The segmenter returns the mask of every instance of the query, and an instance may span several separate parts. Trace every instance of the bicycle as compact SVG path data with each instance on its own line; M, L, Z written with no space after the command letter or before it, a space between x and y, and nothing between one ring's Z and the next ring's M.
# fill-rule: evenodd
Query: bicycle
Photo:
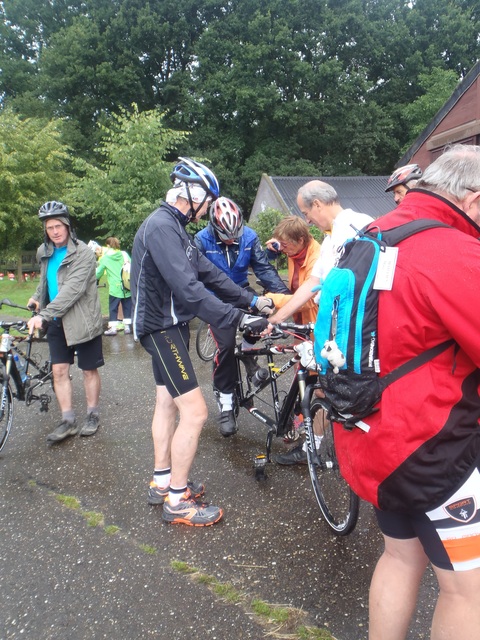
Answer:
M14 336L11 332L12 328L22 333L27 330L27 324L25 320L4 321L0 319L0 327L3 331L0 344L0 451L4 448L12 427L14 412L13 398L24 401L27 407L36 401L40 401L40 412L47 412L52 398L50 394L43 392L38 394L38 390L48 383L54 393L53 375L50 359L46 359L43 364L40 364L40 356L32 354L32 348L34 339L33 335L23 336ZM4 305L30 311L32 310L16 304L7 299L2 299L0 303L0 308ZM25 367L21 372L17 366L16 355L23 360ZM25 343L27 348L24 352L20 347L20 343ZM28 373L33 369L35 373Z
M196 350L198 355L203 361L207 362L213 359L216 348L216 344L210 329L210 325L206 321L199 320L196 336Z
M292 336L296 341L309 342L314 323L300 325L292 323L280 323L272 335L262 338L262 345L243 352L239 343L235 350L237 373L236 403L238 410L243 407L253 416L268 427L264 454L257 455L254 462L256 480L266 480L266 466L271 460L271 449L274 436L292 440L295 428L295 418L302 415L307 445L307 458L309 473L315 497L323 517L335 534L342 536L349 534L356 527L359 511L359 498L341 477L334 444L332 423L327 420L320 393L321 387L314 369L313 348L309 352L309 364L303 364L298 343L291 342L286 344L278 343L279 337ZM266 358L268 375L257 383L243 373L242 362L246 374L245 358ZM279 391L277 380L295 366L295 372L287 392ZM315 446L314 423L320 421L323 435L318 452ZM274 357L281 354L290 356L287 362L280 366L275 365ZM259 409L255 404L260 402L273 410L273 415ZM269 386L271 400L259 394ZM282 400L281 393L286 394Z

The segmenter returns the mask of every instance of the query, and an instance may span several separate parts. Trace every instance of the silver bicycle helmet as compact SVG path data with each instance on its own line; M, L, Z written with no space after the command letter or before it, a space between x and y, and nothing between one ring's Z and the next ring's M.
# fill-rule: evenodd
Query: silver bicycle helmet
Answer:
M209 212L210 221L218 236L223 242L234 241L238 239L243 233L243 216L238 206L231 200L225 197L220 197L210 205Z
M410 181L420 179L422 176L422 171L418 164L410 164L399 168L394 171L387 181L387 187L384 192L389 192L399 185L407 186Z

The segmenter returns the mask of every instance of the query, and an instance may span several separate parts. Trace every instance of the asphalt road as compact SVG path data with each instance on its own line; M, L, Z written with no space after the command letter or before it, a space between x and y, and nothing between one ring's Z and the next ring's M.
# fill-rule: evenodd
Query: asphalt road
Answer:
M102 369L101 428L93 438L74 438L53 447L46 447L45 437L60 420L55 400L47 414L17 402L13 432L0 457L0 554L1 560L0 639L77 640L106 638L129 639L151 638L259 640L274 631L286 638L299 623L329 630L337 640L363 640L367 637L368 585L382 545L369 505L362 504L359 525L348 538L336 538L321 519L310 487L307 468L284 468L270 464L268 482L258 484L253 475L252 460L264 447L265 428L245 411L240 415L240 432L228 440L219 435L215 422L216 412L210 386L210 365L195 359L198 375L210 406L210 416L203 433L191 477L205 481L207 489L206 499L225 508L224 521L206 529L162 524L161 508L147 506L146 495L153 463L150 427L155 391L148 357L130 335L104 338L107 365ZM428 638L433 601L436 595L435 581L429 571L422 587L421 604L410 629L409 640ZM299 610L294 626L284 629L252 614L254 599ZM76 407L82 415L84 402L79 371L73 367ZM283 442L274 442L275 451L284 448ZM183 567L197 570L196 574L184 573ZM171 565L174 560L186 565Z

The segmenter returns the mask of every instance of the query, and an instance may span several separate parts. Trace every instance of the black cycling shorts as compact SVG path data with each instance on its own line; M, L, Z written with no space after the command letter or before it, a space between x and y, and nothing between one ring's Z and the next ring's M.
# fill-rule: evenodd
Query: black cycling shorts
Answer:
M152 366L156 385L165 386L172 397L178 397L198 387L198 383L188 351L190 335L188 322L161 331L157 331L142 337L139 341L152 358Z
M476 467L468 476L462 486L438 507L425 513L406 515L375 509L378 522L382 533L394 539L409 539L418 537L431 563L442 569L457 571L463 571L480 567L480 472Z
M102 336L100 335L86 342L71 346L68 346L66 341L62 323L60 319L54 319L48 323L47 336L52 364L74 364L74 355L77 355L77 365L82 370L94 370L104 365L102 345Z

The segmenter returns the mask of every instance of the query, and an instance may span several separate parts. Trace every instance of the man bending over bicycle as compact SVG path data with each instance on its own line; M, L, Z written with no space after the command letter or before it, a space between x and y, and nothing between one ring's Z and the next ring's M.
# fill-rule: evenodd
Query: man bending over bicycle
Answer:
M216 177L206 166L187 158L180 158L171 175L174 185L173 193L169 192L169 204L165 202L142 223L134 239L131 271L132 295L135 307L133 322L134 333L151 357L156 387L156 402L152 426L154 449L154 473L148 494L149 504L163 504L163 519L168 522L207 527L219 521L224 513L220 507L196 501L206 490L202 483L187 480L194 459L201 430L207 419L207 407L195 375L188 351L189 337L189 321L196 316L221 328L252 326L257 333L269 324L266 319L245 314L233 305L262 309L271 302L236 285L197 250L185 228L189 221L198 220L206 211L208 203L219 196L219 186Z
M225 197L220 197L210 205L209 212L210 221L207 227L197 233L194 239L197 247L206 257L238 285L255 293L249 286L248 271L250 267L266 291L282 294L290 294L289 289L281 279L276 270L270 263L257 235L252 229L245 225L240 208L231 200ZM225 438L235 434L237 429L234 407L234 393L237 375L234 353L236 338L236 325L223 328L211 326L211 331L217 346L213 367L213 385L220 409L219 422L220 432ZM258 367L252 357L244 360L248 374L251 378ZM254 341L245 336L244 341L245 348ZM273 304L269 307L261 308L262 312L273 310Z

